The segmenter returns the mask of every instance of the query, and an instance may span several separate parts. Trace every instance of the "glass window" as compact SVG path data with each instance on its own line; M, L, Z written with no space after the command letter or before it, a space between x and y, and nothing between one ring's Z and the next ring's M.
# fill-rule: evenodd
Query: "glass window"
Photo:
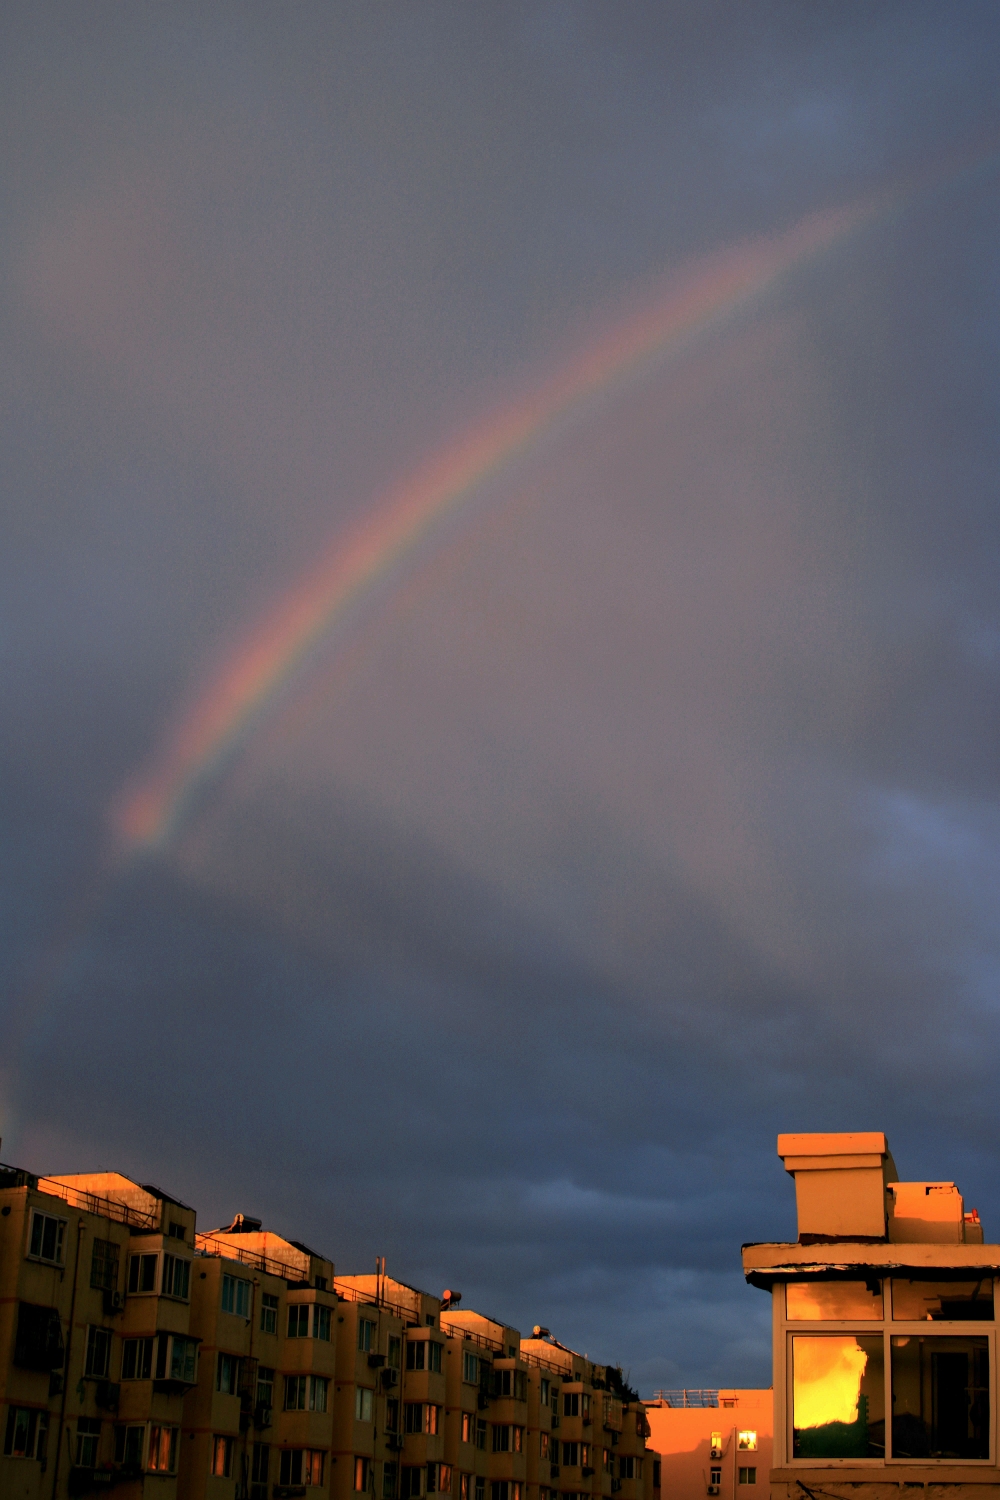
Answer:
M288 1337L308 1337L309 1315L309 1304L293 1304L288 1307Z
M99 1419L80 1417L77 1422L76 1464L81 1467L92 1468L97 1467L101 1423Z
M255 1442L253 1446L251 1478L252 1482L266 1485L269 1477L269 1445Z
M220 1393L233 1394L238 1393L240 1357L229 1353L219 1352L217 1359L217 1389Z
M891 1340L893 1418L892 1423L892 1454L897 1458L989 1459L990 1400L988 1339L984 1336L961 1338L895 1335Z
M171 1339L170 1356L167 1368L167 1378L189 1384L196 1384L198 1340L174 1335Z
M38 1211L33 1211L29 1252L32 1257L58 1264L63 1262L63 1244L66 1221Z
M463 1381L473 1384L478 1384L479 1376L479 1362L477 1356L468 1352L463 1352Z
M257 1406L269 1408L273 1406L273 1388L275 1372L272 1367L259 1366L257 1374L256 1401Z
M440 1373L442 1369L442 1358L443 1346L435 1341L429 1341L428 1346L428 1370L435 1372Z
M118 1244L113 1241L99 1238L94 1240L92 1252L90 1284L93 1289L113 1290L117 1288L119 1252Z
M176 1467L178 1428L153 1424L150 1430L150 1442L147 1466L150 1470L172 1474Z
M387 1363L389 1367L399 1369L401 1361L401 1341L399 1337L389 1336L388 1343Z
M165 1253L163 1271L162 1294L184 1300L189 1298L189 1286L190 1264L188 1260Z
M373 1409L373 1393L371 1389L360 1387L356 1387L355 1416L356 1420L371 1422Z
M892 1315L894 1321L992 1320L994 1316L993 1278L964 1282L937 1282L894 1278L892 1282Z
M426 1353L427 1345L426 1341L408 1341L406 1348L406 1369L411 1370L422 1370L426 1368Z
M393 1462L386 1462L383 1466L382 1491L382 1500L396 1500L398 1477L398 1465Z
M151 1379L152 1371L153 1345L154 1341L151 1337L124 1340L123 1345L121 1379Z
M748 1451L755 1451L757 1448L757 1432L753 1430L738 1431L738 1437L737 1446L739 1450Z
M881 1283L867 1284L863 1281L805 1281L786 1283L786 1315L789 1321L881 1320L883 1316Z
M261 1331L270 1334L276 1334L277 1330L278 1296L263 1292L261 1300Z
M310 1376L309 1395L309 1402L308 1409L317 1412L323 1412L327 1411L328 1389L328 1378L320 1376Z
M305 1410L307 1402L307 1377L303 1375L285 1376L284 1382L285 1388L284 1406L285 1410Z
M158 1254L143 1254L129 1256L128 1283L128 1293L151 1293L156 1291L156 1279L158 1258Z
M373 1321L365 1319L358 1319L358 1350L364 1352L371 1352L375 1346L376 1325Z
M213 1437L211 1472L213 1476L227 1478L231 1477L234 1440L231 1436L217 1435Z
M356 1457L354 1465L354 1490L360 1492L367 1491L369 1487L370 1467L370 1459L363 1457Z
M793 1456L797 1458L884 1457L885 1447L884 1364L882 1335L794 1336L792 1342Z
M313 1310L313 1338L329 1341L331 1334L331 1308L315 1304Z
M222 1278L222 1311L249 1318L250 1312L250 1297L251 1283L247 1280L224 1274Z
M738 1482L742 1485L755 1485L757 1472L755 1467L739 1467L738 1474Z
M88 1330L84 1372L86 1376L106 1378L109 1372L112 1338L111 1330L91 1325Z
M126 1468L133 1469L141 1467L145 1435L145 1425L116 1426L115 1434L114 1462Z

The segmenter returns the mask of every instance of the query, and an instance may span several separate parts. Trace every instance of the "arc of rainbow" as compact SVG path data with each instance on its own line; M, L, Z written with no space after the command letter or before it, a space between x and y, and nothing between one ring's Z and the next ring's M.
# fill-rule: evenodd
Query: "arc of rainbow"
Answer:
M810 217L778 237L756 241L716 257L679 283L675 282L642 313L618 325L527 398L509 406L434 457L384 498L372 515L341 536L247 637L201 692L150 769L126 789L113 810L116 827L128 848L167 846L200 791L229 763L279 690L345 610L412 551L431 530L493 476L591 398L660 359L767 288L797 264L831 245L872 214L872 205L857 205Z

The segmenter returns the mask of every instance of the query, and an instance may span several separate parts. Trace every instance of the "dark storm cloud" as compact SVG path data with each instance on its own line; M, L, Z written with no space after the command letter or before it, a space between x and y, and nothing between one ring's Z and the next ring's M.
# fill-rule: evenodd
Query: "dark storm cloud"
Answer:
M792 1233L792 1194L773 1153L777 1129L888 1128L903 1175L951 1178L996 1222L998 788L997 373L994 8L598 5L135 8L32 7L13 16L4 55L3 442L2 671L4 1154L36 1169L118 1167L193 1200L208 1225L243 1209L326 1249L346 1271L387 1253L391 1270L624 1363L643 1387L767 1379L767 1301L740 1285L739 1242ZM387 483L568 352L664 269L918 174L931 186L828 252L505 476L404 595L385 588L355 620L357 662L344 666L339 636L166 854L107 862L108 806L224 651Z

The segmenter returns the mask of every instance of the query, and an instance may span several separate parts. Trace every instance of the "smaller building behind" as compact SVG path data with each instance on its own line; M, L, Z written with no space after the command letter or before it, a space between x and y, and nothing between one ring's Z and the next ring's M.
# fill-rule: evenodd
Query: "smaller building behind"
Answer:
M772 1390L734 1389L661 1391L644 1405L650 1431L650 1447L660 1454L660 1483L664 1500L702 1500L707 1495L726 1500L766 1500L772 1461L773 1407Z

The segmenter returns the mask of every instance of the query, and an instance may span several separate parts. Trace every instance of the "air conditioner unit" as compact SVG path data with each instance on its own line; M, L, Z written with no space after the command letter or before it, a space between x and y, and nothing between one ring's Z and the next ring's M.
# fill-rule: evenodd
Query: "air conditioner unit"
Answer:
M398 1381L398 1374L396 1370L389 1368L383 1368L381 1371L381 1381L383 1388L389 1389L397 1385Z
M723 1452L721 1448L712 1446L710 1450L710 1457L713 1459L718 1459L723 1456Z
M114 1289L105 1289L103 1296L104 1311L106 1315L115 1315L120 1313L124 1310L125 1302L125 1292Z
M721 1486L716 1484L709 1484L707 1487L707 1493L711 1496L716 1496L720 1494L721 1490Z

